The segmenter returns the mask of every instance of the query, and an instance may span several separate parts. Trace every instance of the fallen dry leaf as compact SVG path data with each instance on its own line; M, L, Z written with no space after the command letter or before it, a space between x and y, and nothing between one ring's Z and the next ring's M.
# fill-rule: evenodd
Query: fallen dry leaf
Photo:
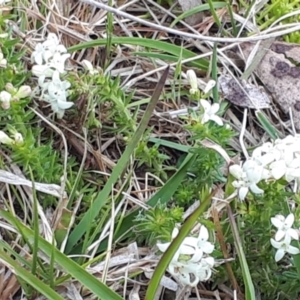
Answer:
M262 87L257 87L254 85L248 83L244 80L240 80L227 76L222 75L218 79L218 84L222 93L227 100L236 105L243 107L254 109L260 109L269 108L271 103L270 99L268 95Z

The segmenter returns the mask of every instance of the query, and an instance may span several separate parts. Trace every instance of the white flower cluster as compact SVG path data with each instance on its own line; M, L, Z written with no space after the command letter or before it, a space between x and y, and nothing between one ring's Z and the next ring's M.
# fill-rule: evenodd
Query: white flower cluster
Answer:
M299 249L295 247L290 245L292 239L299 240L299 236L297 230L292 228L294 221L294 214L290 213L286 218L282 215L277 215L271 219L272 224L277 228L277 231L274 238L275 239L271 238L271 243L273 247L277 249L275 256L275 261L277 262L283 258L286 252L287 253L295 255L300 253Z
M214 245L208 241L209 235L207 228L202 224L199 233L198 238L194 237L186 237L174 256L168 268L168 272L183 284L194 287L201 281L206 281L211 277L212 271L215 261L213 257L209 256L214 250ZM171 243L157 243L157 247L161 252L165 252ZM177 228L174 228L172 235L173 240L177 236L178 232L179 232Z
M273 142L268 142L257 148L253 152L251 157L244 162L242 166L238 165L233 165L229 167L229 171L237 180L233 181L233 185L238 191L239 199L244 200L249 190L256 194L260 194L264 192L256 185L262 180L277 180L283 177L288 182L295 181L299 187L300 181L300 135L291 136L290 135L283 139L278 139Z
M38 77L38 83L41 90L41 98L50 104L53 111L57 114L58 118L62 118L66 109L70 108L74 103L67 101L68 91L71 85L69 81L61 81L60 75L65 73L65 62L71 55L67 53L67 49L59 41L57 36L53 33L49 33L46 41L37 44L31 56L32 63L37 64L32 67L32 73Z

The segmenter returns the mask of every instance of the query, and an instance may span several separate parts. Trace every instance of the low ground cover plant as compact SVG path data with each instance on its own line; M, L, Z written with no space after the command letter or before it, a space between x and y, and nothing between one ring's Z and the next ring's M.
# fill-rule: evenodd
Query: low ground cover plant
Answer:
M127 8L126 15L138 13L141 24L155 20L155 13L162 11L172 19L172 28L182 34L181 38L149 30L128 24L118 3L116 15L114 3L103 4L107 10L81 2L68 4L64 10L59 2L0 1L0 187L0 237L1 299L187 299L191 298L226 299L295 299L299 296L300 260L299 230L300 136L282 115L258 109L241 109L231 104L220 91L218 79L223 72L254 82L240 74L249 70L249 60L245 66L234 66L227 52L213 40L202 44L192 43L184 33L186 29L195 35L200 33L182 20L193 13L204 12L202 35L225 39L220 42L230 43L231 39L252 38L255 22L248 24L250 16L256 17L260 28L276 26L279 3L267 3L260 12L255 4L242 3L236 12L230 3L209 1L188 10L169 1L158 3L150 1ZM296 18L280 6L284 20L282 30ZM97 29L89 18L100 15L101 36L95 36ZM277 35L298 43L292 29L285 35L278 29Z

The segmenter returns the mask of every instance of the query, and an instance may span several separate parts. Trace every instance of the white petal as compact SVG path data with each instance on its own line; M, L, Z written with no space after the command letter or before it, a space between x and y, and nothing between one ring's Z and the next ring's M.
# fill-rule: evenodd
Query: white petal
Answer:
M254 168L246 171L246 172L248 180L253 183L257 183L261 180L262 174L262 169L263 171L262 167L256 167Z
M264 155L257 159L263 166L265 166L271 163L275 160L275 155L272 153L268 153Z
M231 173L235 178L240 179L242 178L243 170L241 167L242 166L236 165L231 165L229 168L230 175Z
M63 45L58 45L56 49L56 51L62 54L66 52L67 52L67 50L65 46Z
M197 245L198 239L194 237L186 237L183 242L182 245L185 245L191 247L195 249L197 248Z
M198 246L200 246L204 253L209 254L213 252L214 250L214 245L211 243L209 242L205 242L200 245Z
M271 220L272 224L276 227L281 229L282 228L284 223L283 222L281 218L278 216L282 216L284 218L282 215L277 215L276 217L272 217Z
M62 109L67 109L73 106L75 104L72 102L59 101L58 99L57 103L59 108Z
M284 237L286 233L286 232L282 230L278 230L275 235L275 240L278 241L282 240Z
M202 116L201 123L203 124L207 123L210 119L210 116L206 113Z
M297 231L297 230L290 228L289 230L288 228L287 234L289 234L293 239L298 240L299 240L299 235Z
M262 155L262 147L257 147L257 148L253 150L252 154L252 158L257 159L255 158L260 158Z
M295 177L288 173L286 173L285 176L285 180L288 182L290 182L296 179Z
M282 246L282 242L279 242L271 238L270 241L273 247L277 249L278 249Z
M36 64L41 65L43 64L43 56L41 52L39 53L33 53L32 57L34 61Z
M239 199L243 201L245 198L249 190L247 187L241 187L239 190L238 195L239 193Z
M219 110L220 106L219 103L213 103L211 106L210 113L212 114L216 114Z
M268 179L271 177L271 172L269 170L263 169L261 177L262 180L265 179L263 180Z
M196 263L200 261L201 260L203 256L203 252L202 249L198 248L197 248L194 254L190 260L188 261L191 262Z
M284 175L286 171L286 165L284 161L282 160L280 161L276 161L274 162L270 165L271 171L272 176L277 180L284 176Z
M290 245L289 248L288 246L286 251L291 254L295 255L300 253L300 250L299 249L295 247Z
M275 261L277 262L281 260L284 256L285 252L283 249L278 249L276 252L275 257Z
M221 118L219 116L213 115L209 118L220 126L223 126L223 122Z
M198 239L202 241L207 241L209 237L209 233L207 229L204 225L201 225L199 233Z
M298 168L296 169L289 169L289 175L294 177L299 178L300 176L300 169Z
M212 268L214 265L215 261L213 257L209 256L203 259L204 262L205 260L205 262L208 266Z
M184 245L181 245L179 249L180 253L180 254L187 255L194 255L196 250L195 248L187 245L182 244Z
M287 148L286 147L284 154L284 159L287 165L288 163L289 165L290 161L291 163L294 157L294 154L293 149Z
M211 104L206 100L201 99L200 102L200 103L203 108L205 112L210 111L211 107Z
M259 188L256 184L251 184L249 188L250 188L251 192L255 194L263 194L264 192L263 190Z
M286 227L290 227L288 228L292 227L295 218L293 213L291 213L286 217L285 222Z
M179 232L179 229L176 227L175 226L172 232L172 239L175 239Z
M204 94L206 94L216 85L216 81L214 80L209 80L207 84L206 85L205 89L204 90Z
M169 246L171 244L169 243L158 243L156 244L158 248L161 252L165 252Z
M51 77L53 73L53 70L47 65L34 65L31 70L31 71L34 75L38 77L40 76Z

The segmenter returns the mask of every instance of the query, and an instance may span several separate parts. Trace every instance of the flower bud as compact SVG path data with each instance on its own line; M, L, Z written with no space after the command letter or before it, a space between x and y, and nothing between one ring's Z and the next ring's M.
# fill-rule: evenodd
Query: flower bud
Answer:
M24 85L22 86L21 86L15 95L15 97L19 98L17 99L22 99L27 97L31 94L31 90L30 86Z
M187 76L187 78L191 87L190 92L191 94L195 94L198 90L198 84L197 77L194 71L192 70L188 70L186 74Z
M23 142L23 137L21 133L17 132L14 134L14 139L16 144L19 145L17 144L22 144Z
M0 131L0 143L4 144L8 144L8 145L13 143L14 141L10 138L9 138L7 134L2 131Z
M209 80L207 84L206 85L205 89L204 90L204 94L206 94L211 91L211 89L215 86L216 82L215 80Z
M6 68L7 66L7 61L4 57L2 52L0 52L0 68Z
M7 83L5 86L5 88L10 94L14 94L18 91L17 90L11 83Z
M12 98L11 94L6 91L2 91L0 94L1 107L4 109L9 109L10 107L10 102Z
M85 70L86 70L92 75L98 74L99 73L98 70L93 67L90 61L86 60L84 60L81 62Z

